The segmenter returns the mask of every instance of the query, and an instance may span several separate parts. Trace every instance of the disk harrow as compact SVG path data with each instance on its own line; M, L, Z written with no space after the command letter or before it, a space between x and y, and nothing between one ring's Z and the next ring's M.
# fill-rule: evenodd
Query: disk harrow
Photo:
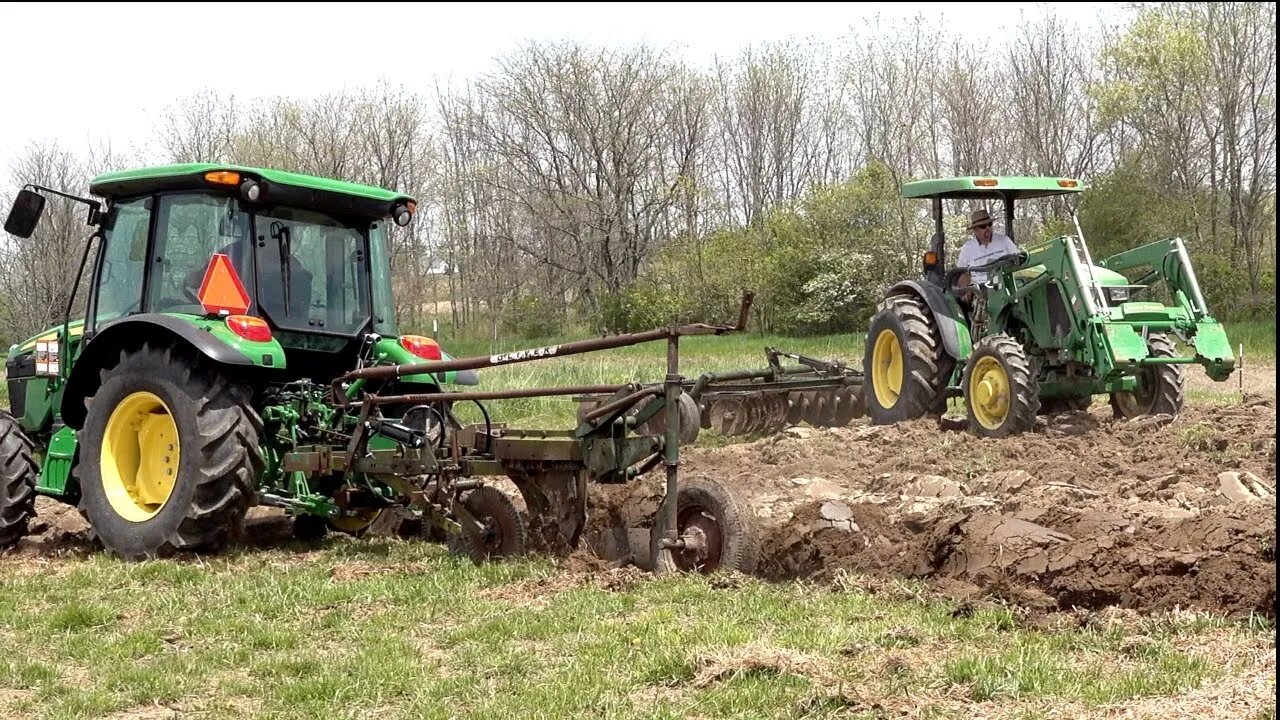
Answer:
M767 367L761 369L705 374L693 382L683 383L680 399L681 441L687 444L696 440L698 429L710 429L725 436L752 436L777 432L804 422L816 427L841 427L867 413L862 394L863 374L836 362L828 362L766 347ZM575 398L579 403L579 422L596 408L613 400L615 396L587 395ZM664 415L658 414L636 429L638 434L653 436L665 433ZM793 365L782 365L783 358L795 361ZM659 387L654 384L632 387Z

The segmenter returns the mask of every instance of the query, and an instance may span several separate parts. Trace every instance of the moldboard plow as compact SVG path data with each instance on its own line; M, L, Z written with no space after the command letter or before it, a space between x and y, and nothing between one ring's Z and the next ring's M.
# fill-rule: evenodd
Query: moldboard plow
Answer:
M626 483L662 465L666 474L666 495L650 533L649 561L657 570L753 569L758 549L750 511L735 498L732 489L710 480L678 481L679 446L694 442L703 427L733 436L770 432L804 421L819 426L839 426L864 413L861 373L839 364L768 349L765 368L704 374L691 381L680 374L680 337L744 331L751 298L746 293L737 326L686 325L473 358L360 368L334 382L331 395L358 421L342 446L300 447L282 457L283 470L322 476L342 473L370 479L370 491L344 495L347 513L357 504L405 502L448 536L451 548L479 560L521 552L526 544L543 551L562 554L576 547L586 524L587 483ZM663 340L667 343L667 374L661 383L555 387L397 395L366 394L356 401L361 384L406 376L468 370L558 358ZM509 428L490 419L482 401L541 396L569 396L579 401L578 427L564 431ZM527 512L522 515L501 492L483 485L484 476L507 476L524 498ZM455 419L454 405L467 402L479 403L486 421L464 426ZM396 446L375 450L369 440L375 436L392 439ZM395 409L398 420L384 418L382 409Z

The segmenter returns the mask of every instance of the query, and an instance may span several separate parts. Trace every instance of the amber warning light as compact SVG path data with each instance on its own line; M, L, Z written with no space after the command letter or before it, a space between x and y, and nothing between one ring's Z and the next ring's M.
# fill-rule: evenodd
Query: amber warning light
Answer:
M199 300L207 313L218 315L241 315L248 310L250 303L249 297L226 254L214 254L204 276L198 295Z

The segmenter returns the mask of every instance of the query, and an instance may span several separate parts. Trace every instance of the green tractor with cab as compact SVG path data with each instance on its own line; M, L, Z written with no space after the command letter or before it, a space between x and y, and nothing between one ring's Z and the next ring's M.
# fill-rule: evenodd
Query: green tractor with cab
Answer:
M1094 262L1077 221L1077 234L1055 237L967 267L948 267L943 218L943 200L1001 201L1006 235L1013 240L1016 203L1021 200L1082 193L1086 186L1077 179L1052 177L969 177L911 181L902 187L903 197L931 200L935 233L924 256L922 278L897 282L887 290L869 326L864 357L866 409L873 423L884 424L946 413L948 398L963 397L969 430L982 437L1001 437L1031 430L1038 414L1088 409L1095 395L1106 394L1116 418L1180 413L1184 398L1182 364L1201 364L1211 379L1224 382L1234 370L1235 360L1222 325L1210 315L1182 239L1164 239ZM1174 338L1192 348L1191 354L1179 353ZM1168 304L1153 296L1166 291Z
M272 170L208 164L183 164L107 173L90 181L91 199L31 185L20 191L4 229L15 236L31 237L50 193L85 204L92 235L80 264L80 276L89 270L85 317L71 319L72 297L65 322L9 349L6 366L11 411L0 416L0 549L13 545L25 532L36 492L77 506L106 548L129 559L167 554L179 550L220 548L237 535L247 506L273 500L298 512L300 534L337 530L356 533L371 525L383 506L375 497L354 498L339 509L330 492L338 477L311 480L281 471L281 441L297 442L324 431L316 419L333 412L318 400L328 382L362 364L450 359L431 338L398 333L392 306L388 246L389 224L408 225L416 209L414 198L380 188ZM412 375L376 385L414 392L436 392L443 384L477 384L475 371Z

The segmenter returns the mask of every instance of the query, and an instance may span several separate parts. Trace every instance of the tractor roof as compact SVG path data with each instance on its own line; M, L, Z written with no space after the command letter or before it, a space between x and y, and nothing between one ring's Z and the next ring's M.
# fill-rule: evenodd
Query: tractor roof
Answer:
M1081 192L1086 188L1083 182L1073 178L1014 176L966 176L960 177L924 180L906 183L902 187L902 196L906 198L981 199L996 199L1003 198L1022 199Z
M282 202L316 206L334 205L337 210L378 217L390 214L393 203L414 201L413 197L377 187L315 176L272 169L213 163L186 163L139 168L105 173L93 178L89 186L91 194L110 199L139 195L169 190L234 189L240 180L235 180L231 187L211 181L207 175L221 171L255 179L264 185L267 198L276 197Z

